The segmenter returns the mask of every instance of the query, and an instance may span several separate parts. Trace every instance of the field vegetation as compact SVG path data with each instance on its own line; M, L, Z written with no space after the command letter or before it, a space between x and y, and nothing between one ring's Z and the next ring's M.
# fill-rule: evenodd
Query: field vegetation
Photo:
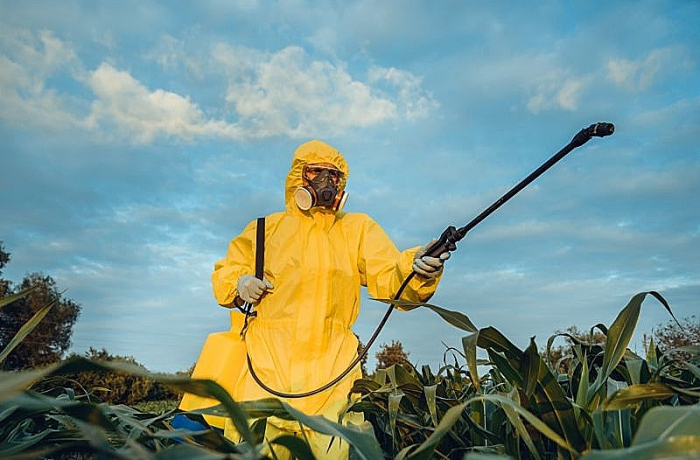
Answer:
M303 428L334 436L334 442L348 442L352 459L524 459L549 460L696 459L700 457L700 326L695 316L678 323L667 301L658 292L643 292L633 296L611 325L596 324L585 332L573 327L553 335L545 344L531 343L521 350L494 327L477 328L466 315L434 305L415 305L432 311L454 327L463 347L447 350L444 364L438 369L413 366L399 341L384 345L377 354L378 366L371 375L363 367L363 378L356 381L344 412L336 422L302 413L277 398L237 403L215 382L190 378L191 370L172 375L151 373L131 357L113 356L105 350L90 349L84 356L73 355L63 358L80 306L63 297L50 277L32 273L16 288L0 277L0 459L92 459L195 460L275 458L280 449L289 449L297 459L314 459L304 436L264 439L265 418L274 416L297 421ZM672 319L645 339L644 358L628 348L644 303L645 308L665 308ZM236 444L208 425L202 414L230 417L244 441ZM201 410L184 413L176 408L183 391L211 398L220 404ZM343 423L343 414L362 411L366 422L361 427ZM0 271L10 258L0 245ZM198 424L181 425L173 422L183 416Z
M314 459L303 438L283 437L265 440L261 420L273 416L296 420L306 428L335 436L338 441L349 443L353 459L581 459L698 458L700 454L700 348L697 343L663 351L651 339L645 358L628 349L645 298L671 311L665 299L655 291L635 294L611 325L594 325L587 338L563 332L570 346L553 361L552 344L561 333L553 336L542 351L533 340L525 350L519 349L494 327L476 328L466 315L430 305L424 306L437 313L463 334L461 350L450 350L450 362L435 371L428 366L416 369L404 359L354 383L353 392L358 396L348 403L347 410L364 412L365 426L344 425L301 413L277 398L243 403L235 402L216 382L192 379L185 373L178 375L153 374L129 359L109 359L93 349L93 356L72 356L49 365L0 374L0 458L7 459L93 459L227 459L262 458L263 448L290 449L298 459ZM172 419L180 413L165 397L165 405L111 404L104 397L111 391L91 384L88 376L110 374L116 386L127 384L127 392L146 394L156 388L172 397L184 391L214 398L221 404L185 415L203 425L202 429L173 428ZM235 444L207 425L201 413L230 417L245 441ZM3 360L54 306L51 302L29 319L17 336L0 353ZM0 299L0 309L30 294L32 288Z

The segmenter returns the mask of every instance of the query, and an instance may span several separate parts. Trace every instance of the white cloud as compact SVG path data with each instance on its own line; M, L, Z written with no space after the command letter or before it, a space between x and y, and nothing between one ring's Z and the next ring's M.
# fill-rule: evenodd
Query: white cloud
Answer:
M495 95L499 98L510 96L519 100L524 97L524 103L528 111L535 114L545 111L560 110L573 111L578 109L581 98L594 79L595 71L587 72L577 71L575 63L568 63L567 56L547 51L531 50L514 51L509 49L502 55L471 58L463 64L461 73L466 86L485 96Z
M220 135L226 137L238 137L242 135L234 126L218 121L207 120L200 108L186 97L160 89L150 91L127 72L118 70L103 62L96 70L89 75L86 82L93 91L97 98L92 104L91 112L85 121L86 126L96 128L114 124L121 130L133 134L137 142L147 143L159 135L173 136L188 140L198 135Z
M53 32L49 30L42 30L35 32L24 29L20 30L14 29L0 34L0 41L4 54L37 77L46 77L62 67L67 66L76 60L76 55L72 48L61 40L54 36Z
M648 130L658 126L667 126L671 119L673 128L668 130L668 134L675 138L682 139L683 132L687 133L688 138L696 139L698 123L700 120L700 97L691 97L675 101L668 105L662 107L645 110L635 115L630 121L630 126L636 129Z
M164 69L167 71L172 71L176 70L179 64L185 58L184 45L183 40L179 40L171 35L166 34L161 37L159 42L155 49L147 53L146 52L146 57L155 61Z
M414 75L410 72L394 68L373 67L369 72L369 82L373 84L385 82L398 91L397 98L399 106L403 109L403 112L408 120L413 120L427 117L429 113L440 106L431 94L422 89L422 78Z
M192 140L197 137L215 137L236 140L277 136L308 137L323 132L325 136L340 134L350 129L368 127L390 121L413 120L427 116L437 105L431 95L422 90L420 77L399 69L372 68L366 82L357 79L349 72L345 63L311 58L302 47L291 46L272 52L220 44L213 46L213 60L188 53L188 40L165 35L156 49L145 56L170 73L182 63L199 81L210 81L208 77L226 75L225 99L229 107L202 107L187 94L181 94L162 88L150 88L137 78L135 72L119 69L105 60L94 71L86 71L73 49L49 31L36 32L24 31L0 34L0 81L7 90L0 103L0 117L11 121L58 128L71 127L88 130L104 139L122 135L137 143L148 143L161 136ZM81 93L68 93L66 88L77 82L91 89L95 98L91 100ZM214 118L209 113L223 113L228 109L230 116Z
M226 100L233 105L241 123L255 136L269 136L285 134L295 137L306 136L322 131L327 134L337 134L353 127L365 127L391 120L413 119L425 116L434 103L431 97L420 91L420 80L408 72L391 69L372 69L368 83L355 79L347 70L345 64L312 59L305 50L297 46L290 46L272 54L250 49L220 44L214 50L215 59L225 68L229 77L229 83ZM390 83L389 91L383 91L371 85L380 81Z
M655 81L665 68L672 64L676 60L677 50L670 47L652 50L647 56L642 59L636 60L629 60L625 58L614 59L610 59L607 64L607 69L608 79L620 86L632 91L642 91L648 89Z
M76 55L70 46L54 36L52 32L43 30L35 33L27 30L8 30L0 34L0 84L3 89L3 95L0 99L0 118L22 125L30 124L43 128L57 130L68 126L77 124L77 120L67 107L68 102L65 96L46 85L46 79L62 71L76 71Z
M536 114L544 110L562 109L572 111L577 109L582 92L587 88L590 80L590 76L583 76L577 77L567 76L565 72L559 71L549 74L549 75L537 83L534 93L529 99L527 103L527 107L530 112Z

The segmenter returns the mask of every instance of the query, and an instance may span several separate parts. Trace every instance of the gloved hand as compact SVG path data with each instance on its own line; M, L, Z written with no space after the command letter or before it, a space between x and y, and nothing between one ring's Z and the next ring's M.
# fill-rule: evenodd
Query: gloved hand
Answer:
M239 297L244 301L256 305L261 299L264 293L273 289L273 285L265 278L261 280L252 275L243 275L238 279L237 288Z
M435 278L441 271L445 261L450 258L450 252L446 251L442 253L437 257L426 256L425 254L430 246L438 240L432 239L429 243L420 248L415 255L412 268L417 274L427 278Z

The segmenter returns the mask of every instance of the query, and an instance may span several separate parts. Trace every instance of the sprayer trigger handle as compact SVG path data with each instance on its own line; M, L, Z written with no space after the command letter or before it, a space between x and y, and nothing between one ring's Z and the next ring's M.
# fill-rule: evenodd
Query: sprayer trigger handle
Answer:
M461 239L456 228L453 226L449 226L441 235L437 241L428 248L425 255L433 257L437 257L441 254L448 251L452 251L457 250L456 243Z

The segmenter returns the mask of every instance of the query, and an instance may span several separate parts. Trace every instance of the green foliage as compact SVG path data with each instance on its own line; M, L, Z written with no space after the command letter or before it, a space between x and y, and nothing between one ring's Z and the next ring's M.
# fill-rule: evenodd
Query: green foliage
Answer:
M677 355L681 359L689 360L692 356L682 351L684 347L700 346L700 319L694 315L683 319L681 322L673 321L669 321L659 326L653 333L653 338L658 347L667 354L672 354Z
M264 446L255 436L249 425L252 417L265 418L272 416L298 421L312 430L337 437L350 445L354 458L371 460L381 458L382 454L374 436L358 427L340 425L320 416L309 416L276 399L269 399L242 404L236 403L220 385L208 380L194 380L189 377L149 374L140 366L122 362L102 362L81 357L72 358L41 369L26 372L0 374L0 458L7 459L54 457L69 453L89 454L101 459L232 459L271 458L260 454ZM38 380L54 380L61 376L84 372L117 372L152 378L177 389L220 401L221 405L197 412L229 417L244 441L235 445L216 430L208 428L204 430L172 429L170 423L174 415L173 411L160 414L145 413L124 405L114 406L95 402L89 397L67 390L53 398L30 390L31 385ZM283 436L269 441L276 445L285 445L299 459L315 460L304 440Z
M18 329L13 336L10 330L6 331L7 335L6 340L0 347L0 369L7 358L15 349L21 345L23 341L39 324L53 307L55 303L51 302L40 309ZM19 293L5 297L0 300L0 309L19 301L29 294L36 287L32 287L19 292Z
M591 346L599 346L598 351L602 350L602 346L606 339L605 335L594 327L588 332L582 332L575 326L570 326L563 332L558 330L548 341L547 346L544 352L544 357L549 367L560 374L565 374L569 372L571 365L575 360L574 347L578 345ZM553 346L554 340L560 337L564 337L565 345Z
M5 266L10 260L11 258L10 254L5 251L4 245L2 241L0 241L0 275L2 275L2 270ZM0 297L4 297L5 296L5 292L3 291L1 287L0 288Z
M69 347L73 327L80 312L80 306L71 300L63 298L52 278L38 273L34 273L26 276L16 291L11 289L9 283L5 283L7 294L22 293L20 297L0 309L0 349L5 349L12 344L13 348L2 364L2 370L20 370L53 363L61 359ZM28 322L32 324L32 329L20 343L12 343ZM43 321L34 321L38 316L45 317Z
M164 399L159 400L146 401L135 404L133 407L138 410L142 412L156 413L159 414L169 411L174 410L178 407L179 403L179 399L174 399L170 400Z
M377 362L375 372L381 369L385 369L395 365L404 366L410 366L409 359L409 353L404 350L401 342L396 340L392 340L391 344L382 344L379 351L375 355Z
M44 382L34 388L38 391L43 392L51 391L52 386L66 387L78 392L84 392L97 400L109 404L122 404L132 406L149 401L178 400L182 397L182 393L173 390L147 375L137 375L130 373L111 371L86 371L73 374L62 375L58 381ZM98 350L91 347L85 354L86 358L97 361L104 362L126 363L139 367L145 372L147 370L132 357L127 357L109 354L105 349Z
M366 353L362 358L360 362L361 372L363 377L367 377L369 374L366 365L367 365L368 357ZM357 353L359 357L363 352L366 347L364 343L361 340L358 334L353 333L357 339L358 343L357 348Z
M445 458L460 459L467 452L502 454L517 458L578 458L584 454L595 458L636 448L634 435L643 422L654 425L659 412L650 410L659 406L679 406L682 414L700 400L700 368L691 363L698 359L699 347L685 347L692 360L683 362L656 349L652 359L645 360L631 352L628 348L644 299L653 296L672 314L668 303L657 292L645 292L634 296L609 328L602 325L595 326L605 337L603 344L572 337L573 356L567 374L558 374L559 367L542 359L533 340L525 350L519 349L494 328L474 329L463 341L463 353L456 353L466 362L446 365L434 376L427 367L420 373L395 366L377 374L374 380L364 379L356 382L353 391L361 393L361 399L350 409L362 411L374 427L383 449L399 459ZM700 436L695 430L681 443L674 438L655 445L638 447L672 453L681 445L690 449L700 449ZM428 307L468 332L472 329L471 321ZM476 361L477 348L488 354L488 362ZM489 369L480 378L476 371L485 366Z
M652 408L643 419L629 448L612 450L596 450L583 455L579 460L625 460L658 459L690 460L700 458L700 437L697 432L700 425L700 407L696 406L671 407L662 406Z

